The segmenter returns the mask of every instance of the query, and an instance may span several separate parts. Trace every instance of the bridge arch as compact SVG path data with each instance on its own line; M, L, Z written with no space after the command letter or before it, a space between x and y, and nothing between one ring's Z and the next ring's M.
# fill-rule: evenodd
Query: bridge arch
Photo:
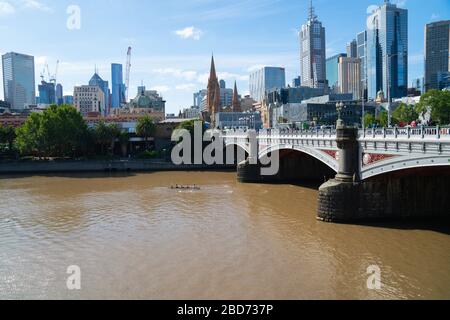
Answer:
M264 177L265 180L271 181L287 181L306 182L311 181L322 182L326 179L334 178L338 169L337 161L331 156L325 153L306 147L297 146L277 145L279 146L266 148L260 152L259 157L260 162L264 162L265 157L273 156L273 152L278 152L279 158L279 171L274 177Z
M325 153L315 148L301 146L283 145L278 145L276 146L271 146L264 149L259 153L259 160L271 153L278 151L289 150L298 152L306 154L314 158L330 168L337 174L339 167L338 161Z
M442 168L450 168L450 157L446 156L438 156L430 154L428 155L423 155L419 156L415 155L407 156L395 156L368 166L363 166L361 169L361 179L365 180L384 175L399 172L403 172L408 170L419 169Z
M228 163L229 161L228 157L232 156L234 163L232 164L236 165L241 162L246 160L248 157L250 152L248 146L241 142L231 141L225 141L224 146L224 163L232 165L230 164L232 163ZM239 158L242 157L243 159Z

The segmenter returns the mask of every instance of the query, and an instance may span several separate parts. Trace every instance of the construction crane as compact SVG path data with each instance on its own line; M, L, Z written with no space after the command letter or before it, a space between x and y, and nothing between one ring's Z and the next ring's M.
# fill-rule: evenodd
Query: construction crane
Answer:
M125 99L125 103L127 103L128 102L129 90L130 77L131 63L131 54L132 48L130 47L128 47L127 56L126 69L126 73L125 92L126 90Z
M52 81L55 85L56 88L57 83L57 77L59 65L59 60L57 60L56 64L55 71L54 75L49 77L49 80L52 84Z

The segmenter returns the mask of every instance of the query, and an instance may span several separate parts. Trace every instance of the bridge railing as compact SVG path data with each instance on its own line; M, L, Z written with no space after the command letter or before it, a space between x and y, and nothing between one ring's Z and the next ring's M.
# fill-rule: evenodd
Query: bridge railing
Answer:
M394 138L421 139L450 139L450 127L443 127L438 126L434 127L396 128L372 128L368 129L360 130L360 138L385 138L390 139Z

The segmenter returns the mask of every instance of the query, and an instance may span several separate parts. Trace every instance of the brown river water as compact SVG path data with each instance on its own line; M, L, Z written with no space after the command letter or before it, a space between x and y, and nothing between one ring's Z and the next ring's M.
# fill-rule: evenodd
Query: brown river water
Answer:
M450 299L450 226L443 224L340 225L316 222L317 189L291 185L238 184L235 173L199 172L169 172L119 176L95 175L12 177L0 177L0 299L335 299ZM81 290L67 290L67 267L77 265L81 271ZM367 268L373 265L380 267L382 284L380 290L367 289ZM168 188L172 184L197 184L202 188L198 191L179 191Z

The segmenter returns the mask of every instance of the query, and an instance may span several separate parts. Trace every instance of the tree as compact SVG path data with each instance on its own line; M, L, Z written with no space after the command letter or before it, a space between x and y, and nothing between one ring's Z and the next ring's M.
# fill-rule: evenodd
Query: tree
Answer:
M384 127L388 127L388 121L389 123L388 117L389 119L388 112L385 110L384 110L380 112L377 118L377 122L380 126Z
M393 118L394 122L402 126L411 124L414 121L418 120L419 116L419 115L413 106L402 103L393 113Z
M97 143L101 146L101 152L103 155L107 153L109 147L113 153L114 149L115 141L119 136L121 132L120 127L116 124L107 124L103 121L100 121L95 127L95 139Z
M416 105L416 112L423 116L430 112L431 117L431 121L437 123L441 125L446 125L450 124L450 91L431 90L422 95L420 102Z
M136 134L141 137L143 137L146 145L146 149L148 150L149 149L148 142L149 138L155 135L156 131L156 126L153 120L150 116L146 116L139 119L138 120L136 127Z
M19 150L23 154L30 154L48 157L61 157L74 156L82 152L84 140L87 134L87 126L80 113L74 107L67 105L58 106L52 105L42 113L34 113L30 115L24 125L16 130L17 135L16 144Z
M364 123L366 127L366 128L370 128L376 126L377 124L377 120L374 115L370 114L371 113L366 113L364 117Z
M121 146L121 152L123 157L125 157L127 156L129 140L130 140L130 136L128 132L122 131L118 137L120 146Z
M16 135L15 128L14 128L11 126L5 126L7 127L0 126L0 143L8 144L8 150L11 152L13 148L13 144L15 139L16 139Z
M32 113L28 118L24 124L16 130L17 135L16 142L17 147L20 153L24 155L26 154L30 154L42 156L43 154L42 150L44 149L44 140L42 136L41 129L41 120L42 116L38 113Z

